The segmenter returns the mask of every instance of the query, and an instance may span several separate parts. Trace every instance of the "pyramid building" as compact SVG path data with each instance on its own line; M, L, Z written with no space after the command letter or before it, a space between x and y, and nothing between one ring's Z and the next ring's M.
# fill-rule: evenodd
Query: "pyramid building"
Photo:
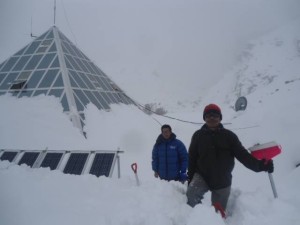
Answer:
M42 94L47 95L52 95L59 98L64 110L69 116L74 125L82 130L84 123L84 109L88 103L92 103L99 109L110 110L110 104L117 103L134 104L134 101L127 96L110 78L85 55L55 26L53 27L2 63L0 65L0 96L9 93L19 98L26 96L31 97Z

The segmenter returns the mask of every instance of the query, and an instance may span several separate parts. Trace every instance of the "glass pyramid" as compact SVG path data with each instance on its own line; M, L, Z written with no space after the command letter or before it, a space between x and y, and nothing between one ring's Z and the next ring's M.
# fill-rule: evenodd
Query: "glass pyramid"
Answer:
M82 130L84 123L84 116L83 111L87 104L91 102L99 109L109 110L112 103L134 104L134 101L127 96L111 79L85 55L64 35L60 32L55 25L46 32L26 46L4 62L0 64L0 96L10 92L14 96L20 98L24 96L30 97L42 94L47 95L53 95L59 98L64 110L70 117L74 125Z

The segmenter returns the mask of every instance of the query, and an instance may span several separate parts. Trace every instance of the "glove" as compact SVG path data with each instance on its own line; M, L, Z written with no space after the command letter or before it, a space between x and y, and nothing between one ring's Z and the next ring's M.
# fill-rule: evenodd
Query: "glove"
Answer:
M266 159L262 159L259 163L260 172L261 171L265 171L269 173L273 173L274 169L274 167L273 160L269 160L267 161Z
M179 181L183 183L188 180L188 177L186 173L180 173L179 176Z

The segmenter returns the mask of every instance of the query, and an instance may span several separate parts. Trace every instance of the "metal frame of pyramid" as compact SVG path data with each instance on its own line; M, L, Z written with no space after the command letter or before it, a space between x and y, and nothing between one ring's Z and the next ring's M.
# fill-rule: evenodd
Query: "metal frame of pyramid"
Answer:
M69 116L74 125L82 130L84 123L84 109L89 102L93 103L98 109L109 110L112 103L135 104L133 100L128 97L109 77L86 56L54 25L46 32L34 40L1 64L0 65L0 96L9 93L19 98L26 96L31 97L42 94L47 95L52 95L59 98L64 110Z

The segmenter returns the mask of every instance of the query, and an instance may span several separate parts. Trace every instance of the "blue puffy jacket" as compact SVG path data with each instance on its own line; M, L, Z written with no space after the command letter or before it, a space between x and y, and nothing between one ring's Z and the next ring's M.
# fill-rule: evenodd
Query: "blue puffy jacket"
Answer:
M180 140L176 139L176 136L173 132L169 140L165 140L161 134L160 134L157 139L152 151L152 167L153 171L157 172L160 178L166 180L179 180L180 173L186 173L187 168L188 164L188 154L185 146Z

